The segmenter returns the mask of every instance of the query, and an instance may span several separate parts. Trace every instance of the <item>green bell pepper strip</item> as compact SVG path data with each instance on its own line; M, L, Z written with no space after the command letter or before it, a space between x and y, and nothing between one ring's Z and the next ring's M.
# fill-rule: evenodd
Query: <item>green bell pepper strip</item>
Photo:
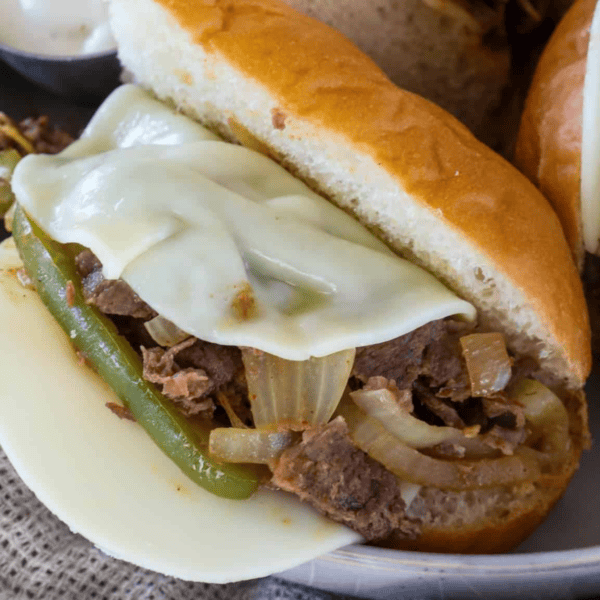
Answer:
M97 372L104 379L158 446L194 482L216 495L233 499L246 499L258 488L260 471L251 467L218 463L209 455L207 450L210 427L199 420L188 420L149 382L144 379L141 360L128 342L118 334L115 325L95 307L86 304L81 289L80 278L76 270L73 251L49 238L38 226L29 219L22 208L17 203L13 224L13 236L21 257L41 299L63 329ZM67 282L72 282L75 291L74 300L70 303L67 298Z
M0 216L4 215L13 203L15 199L10 184L10 177L21 157L17 150L9 149L0 152Z

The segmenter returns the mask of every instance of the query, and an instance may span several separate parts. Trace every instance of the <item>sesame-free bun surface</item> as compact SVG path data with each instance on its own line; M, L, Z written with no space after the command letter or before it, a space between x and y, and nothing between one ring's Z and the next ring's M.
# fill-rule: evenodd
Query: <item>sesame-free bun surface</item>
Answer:
M239 123L269 148L272 155L334 202L353 213L403 254L424 266L477 307L484 326L503 331L513 352L534 356L549 375L573 388L581 387L590 369L589 325L581 285L557 217L545 199L525 177L474 138L465 127L440 108L394 86L370 59L337 32L275 0L112 0L112 23L122 61L139 82L227 137L236 139L229 123Z
M580 183L581 159L583 92L590 27L597 0L578 0L567 13L552 35L539 61L526 101L515 150L514 162L540 189L553 205L560 219L577 264L581 267L583 263L584 251L581 215Z
M510 68L511 50L505 34L506 20L504 12L498 4L491 8L479 4L450 0L336 0L283 0L290 6L339 30L375 61L396 85L425 97L452 113L482 140L491 145L499 143L497 128L491 126L501 102L503 92L510 82Z

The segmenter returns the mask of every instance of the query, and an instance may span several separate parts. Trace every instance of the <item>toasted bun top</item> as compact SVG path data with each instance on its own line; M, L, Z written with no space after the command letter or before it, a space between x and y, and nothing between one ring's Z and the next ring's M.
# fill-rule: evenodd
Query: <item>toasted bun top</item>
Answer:
M591 364L589 324L580 280L556 215L537 189L514 168L475 139L466 128L439 107L394 86L376 65L339 33L275 0L112 0L112 23L122 61L140 83L233 140L241 127L260 140L278 160L340 206L353 212L359 219L382 236L392 247L426 268L478 307L483 326L503 330L513 351L536 357L549 374L573 388L582 386Z
M583 92L590 27L597 0L577 0L559 24L550 39L540 59L530 88L522 118L515 151L515 163L540 189L553 205L562 223L566 236L578 265L582 267L584 254L580 194Z

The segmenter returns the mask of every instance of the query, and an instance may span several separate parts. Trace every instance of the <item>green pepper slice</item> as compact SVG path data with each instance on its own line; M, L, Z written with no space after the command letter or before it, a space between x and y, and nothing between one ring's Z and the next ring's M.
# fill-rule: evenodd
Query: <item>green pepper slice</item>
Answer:
M260 471L250 467L218 463L209 454L207 449L210 427L205 422L189 420L179 413L172 403L159 392L154 385L144 379L141 360L128 342L118 334L115 325L95 307L86 304L81 289L80 278L76 270L73 253L69 248L51 240L28 216L17 203L13 223L13 236L21 257L42 301L63 329L97 372L111 387L120 399L163 452L194 482L216 495L233 499L246 499L258 488Z

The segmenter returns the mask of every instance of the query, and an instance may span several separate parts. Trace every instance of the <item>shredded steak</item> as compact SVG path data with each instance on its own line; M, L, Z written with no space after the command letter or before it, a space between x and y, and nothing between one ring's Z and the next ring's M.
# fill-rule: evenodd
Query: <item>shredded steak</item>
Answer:
M49 125L49 120L47 116L43 116L36 118L28 118L22 121L18 124L9 119L2 113L0 113L0 119L7 119L9 123L15 127L31 144L36 153L56 154L72 143L73 139L68 133ZM20 145L11 137L0 132L0 150L11 148L15 148L20 149Z
M28 118L20 122L18 126L23 135L32 143L37 153L55 154L61 151L73 142L73 138L67 133L57 128L51 127L47 116L42 116L37 118Z
M401 497L397 479L379 463L353 445L348 436L348 429L343 419L339 417L325 425L306 430L300 443L284 451L273 473L273 483L281 489L295 493L333 520L350 526L370 541L386 538L393 532L412 540L419 534L419 523L405 516L405 501Z
M422 371L423 356L426 348L435 340L440 338L444 330L444 322L440 320L429 323L409 333L390 341L379 344L357 348L353 375L365 383L370 377L381 376L395 381L399 389L409 389Z
M422 394L419 398L426 408L443 422L444 425L454 427L461 429L465 427L465 424L454 407L449 403L431 394Z
M157 313L143 301L139 297L124 280L105 280L102 271L102 264L92 252L85 250L76 257L76 265L82 277L82 284L84 296L88 303L97 306L99 310L106 314L113 315L130 316L147 320L154 317Z
M234 397L230 389L238 381L238 373L243 367L240 350L236 348L216 345L191 337L167 350L159 346L148 349L142 347L144 378L151 382L162 386L162 392L177 403L181 411L187 415L212 412L214 408L214 403L210 395L225 387L229 388L223 392Z
M465 335L472 329L471 325L451 320L442 321L443 329L440 333L427 347L424 356L422 373L429 377L432 385L437 386L444 386L451 382L468 381L468 376L462 356L462 351L459 340L461 336Z

